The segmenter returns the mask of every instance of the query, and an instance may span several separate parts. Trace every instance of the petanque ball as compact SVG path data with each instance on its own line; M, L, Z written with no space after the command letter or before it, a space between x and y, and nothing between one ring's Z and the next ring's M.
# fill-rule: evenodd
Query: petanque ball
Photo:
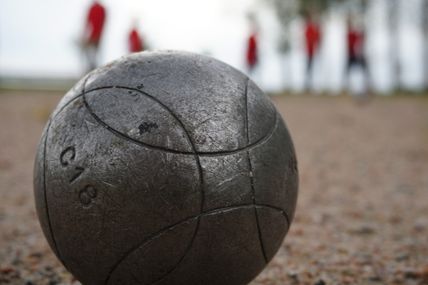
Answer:
M124 57L90 73L65 95L50 117L42 136L35 163L34 189L37 211L42 228L52 250L67 269L84 285L127 285L214 284L223 285L246 284L258 275L277 252L289 228L294 214L298 188L298 172L294 148L285 124L268 97L245 75L226 64L212 58L189 53L169 52L145 52Z

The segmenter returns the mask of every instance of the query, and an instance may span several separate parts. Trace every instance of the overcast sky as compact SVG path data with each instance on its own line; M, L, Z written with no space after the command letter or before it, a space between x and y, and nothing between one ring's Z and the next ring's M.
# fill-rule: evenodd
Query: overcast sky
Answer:
M139 27L150 45L158 49L179 49L193 51L204 51L221 55L229 62L239 65L239 47L243 48L246 34L245 9L239 7L249 7L250 0L182 0L178 1L166 0L103 0L102 3L106 6L108 14L102 46L102 61L106 62L125 54L127 49L127 34L134 19L138 22ZM31 74L35 72L70 75L79 72L79 52L75 44L83 28L85 16L91 1L85 0L0 0L0 67L2 73L27 73Z
M102 0L108 11L107 20L101 51L101 61L105 63L125 54L127 50L127 33L135 19L145 39L151 47L158 49L175 49L206 53L218 58L240 69L244 69L246 38L248 34L247 12L256 8L261 24L261 65L256 80L267 89L277 89L285 85L297 90L303 89L305 59L303 50L302 23L298 20L293 23L294 39L291 55L286 62L276 53L276 39L279 26L269 7L254 6L254 0ZM90 0L0 0L0 75L79 77L82 71L81 56L75 43L81 34ZM323 47L316 68L319 72L316 80L318 85L330 90L339 90L342 83L342 73L346 53L344 19L338 13L330 16L325 23ZM420 15L420 0L402 0L402 20L400 31L403 44L399 52L403 62L403 83L417 89L422 83L422 38L416 22ZM387 32L387 16L385 6L386 0L372 0L373 5L369 17L370 26L368 44L369 56L376 79L376 87L381 90L388 90L390 83L389 50L391 46Z

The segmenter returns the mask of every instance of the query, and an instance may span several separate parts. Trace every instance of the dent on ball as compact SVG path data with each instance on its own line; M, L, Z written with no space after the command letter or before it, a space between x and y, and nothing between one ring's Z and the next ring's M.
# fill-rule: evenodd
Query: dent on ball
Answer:
M53 113L44 131L36 158L34 183L36 206L42 228L51 247L64 266L84 284L244 284L250 282L274 256L280 246L293 218L297 197L298 177L295 153L290 136L282 119L267 96L245 75L224 63L208 57L182 52L145 52L125 57L90 73L66 94Z

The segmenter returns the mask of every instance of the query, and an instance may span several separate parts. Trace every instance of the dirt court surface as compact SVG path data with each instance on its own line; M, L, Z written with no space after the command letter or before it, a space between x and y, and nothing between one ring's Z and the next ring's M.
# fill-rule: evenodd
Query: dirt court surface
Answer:
M300 177L300 191L296 217L280 251L262 274L251 285L272 284L299 284L318 285L341 284L428 284L428 98L403 97L377 98L369 104L362 106L345 97L313 97L290 96L274 98L275 103L285 118L297 149ZM0 284L80 284L63 269L48 247L40 229L35 213L32 190L32 172L35 149L48 115L60 98L59 94L0 92Z

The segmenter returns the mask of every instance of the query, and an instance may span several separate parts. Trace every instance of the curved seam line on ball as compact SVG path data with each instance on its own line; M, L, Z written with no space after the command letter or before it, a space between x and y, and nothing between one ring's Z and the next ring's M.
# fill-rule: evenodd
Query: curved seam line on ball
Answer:
M174 153L188 155L211 156L233 154L260 146L269 140L273 135L278 123L277 115L275 113L275 122L269 133L254 143L243 148L230 151L208 152L184 152L168 149L164 149L153 146L134 140L111 128L106 124L94 113L90 112L89 107L88 110L94 118L112 133L137 144L150 148L152 148ZM86 80L83 87L83 92L71 99L60 108L52 119L59 115L65 108L82 96L85 102L85 94L99 90L113 88L128 89L136 91L147 96L151 96L140 90L128 87L114 86L98 87L85 91ZM65 263L61 258L51 226L51 222L48 214L49 230L51 234L58 257L66 267ZM287 222L288 227L290 224L290 220L287 213L280 208L267 205L258 205L261 207L267 207L281 211ZM44 182L45 190L46 191L45 171L46 171L44 166ZM46 135L44 150L46 154L46 147L47 137ZM47 196L45 192L45 202L47 208ZM198 216L190 218L193 219L199 218ZM50 122L48 128L49 129L52 122ZM49 212L48 207L45 211ZM201 167L199 161L198 167ZM183 127L184 131L187 132L185 128ZM178 120L180 124L182 122Z
M156 102L166 110L178 122L185 133L188 141L193 151L191 152L174 152L178 154L186 154L195 156L196 163L198 168L200 182L201 188L201 195L202 199L201 204L201 213L203 209L204 200L203 181L203 175L202 168L199 157L200 153L196 151L196 147L189 133L182 122L174 112L167 106L162 102L153 96L144 92L140 90L126 87L121 87L115 86L114 88L119 88L128 89L132 90L137 91ZM95 89L83 93L83 98L84 104L92 117L102 126L112 133L118 135L118 136L127 140L149 148L153 148L168 152L172 152L171 150L153 146L135 140L121 133L110 126L103 121L98 117L90 106L87 100L85 95L90 92L95 90ZM96 89L97 90L109 88L110 87L101 87Z
M52 120L58 116L65 108L75 101L83 96L83 92L82 94L77 95L71 99L66 103L56 112L53 113L55 114L52 118Z
M73 98L68 102L56 113L55 117L61 112L70 104L79 98L82 97L88 111L99 123L111 132L127 140L144 146L180 154L195 155L201 180L201 186L203 187L203 180L202 167L199 159L199 155L222 155L236 153L245 150L249 153L249 149L262 145L271 138L278 124L278 118L275 116L275 122L269 133L254 143L243 148L231 151L211 152L212 153L197 152L194 144L184 125L170 109L151 95L134 88L115 86L110 87L102 87L96 88L86 91L84 90L82 94L80 94ZM134 139L130 138L114 129L109 126L98 117L91 109L85 97L86 93L109 88L118 88L134 90L156 101L170 113L182 127L186 134L190 144L192 145L193 152L183 152L166 149L148 145L139 141L135 141ZM190 250L197 233L199 225L199 220L200 216L197 216L192 219L198 218L198 222L191 243L190 243L187 251L174 269L169 272L171 272L176 269ZM288 223L288 217L285 211L281 210ZM201 203L202 208L203 210L203 203ZM202 189L201 193L203 193L203 189ZM255 206L254 202L252 206ZM159 281L158 279L155 283Z
M56 239L54 234L50 217L50 212L48 203L47 192L46 174L47 162L46 153L47 155L47 144L49 132L52 122L50 119L46 130L46 136L44 141L43 152L44 157L43 158L43 183L44 199L48 224L49 231L52 238L53 246L54 246L54 250L61 262L66 266L63 260L60 252L57 245Z
M58 258L64 266L68 269L66 264L58 247L56 239L53 230L51 221L47 195L46 171L47 164L46 161L47 147L47 143L50 129L54 118L60 114L66 107L79 98L82 97L85 91L85 86L90 76L88 75L86 79L83 84L82 90L82 94L77 95L64 104L49 120L48 125L46 129L46 135L44 143L43 174L44 198L46 207L46 211L48 223L49 231L51 235L54 248L53 250L56 252Z
M174 112L166 105L163 102L151 95L142 91L140 92L150 98L162 106L166 111L170 113L179 124L185 133L190 144L192 148L197 165L199 174L200 194L200 215L203 213L205 201L204 181L202 165L201 164L199 154L197 153L196 146L189 132L186 128L184 124ZM163 276L152 282L149 284L155 284L161 281L168 276L178 268L184 259L190 251L193 245L200 227L200 218L198 216L194 232L191 239L184 253L172 269L165 273Z
M202 152L196 150L196 146L191 146L194 147L194 151L181 151L153 145L140 141L128 136L117 130L113 128L101 119L92 109L88 103L88 109L91 114L97 122L101 124L105 128L112 133L126 140L141 146L155 150L159 150L167 152L176 154L189 155L208 156L206 157L215 156L220 156L236 154L245 151L262 145L270 139L273 135L277 127L279 119L275 111L275 122L265 136L263 136L252 144L249 144L244 147L231 150L208 152ZM138 89L133 88L124 86L107 86L103 87L100 87L89 90L78 96L76 98L89 93L92 92L105 89L120 89L131 90L137 92L146 96L152 99L165 107L167 107L153 96L145 92ZM178 120L184 131L187 132L182 122ZM179 118L171 113L175 119ZM167 111L172 111L168 108L166 108Z
M245 86L244 100L245 104L245 129L247 144L251 143L250 142L249 128L248 99L248 91L249 79L248 77ZM256 223L258 237L262 253L265 263L267 263L268 259L263 241L262 234L260 227L258 212L256 207L254 207L254 212ZM250 185L252 192L252 197L253 205L257 204L256 203L256 192L254 182L253 172L253 168L250 155L250 150L247 150L246 153L247 155L249 171Z
M192 154L195 158L198 170L199 175L200 193L201 198L200 205L200 215L203 211L205 201L204 184L202 168L199 156L196 150L196 147L188 131L185 127L183 123L173 111L167 106L162 102L156 98L148 94L137 89L137 91L156 102L168 112L178 123L186 134L187 139L193 150ZM196 226L189 244L184 253L175 266L168 272L163 276L157 280L155 280L152 284L156 283L160 281L174 271L181 263L190 251L195 239L199 229L200 221L200 217L198 217ZM115 130L103 122L94 112L89 105L86 99L85 92L83 98L84 103L89 113L102 125L111 130ZM105 284L109 284L108 283L111 277L111 271L106 278Z
M129 257L133 253L138 250L144 247L148 243L158 238L168 232L183 224L191 222L193 220L206 216L222 214L233 211L243 209L260 208L264 208L274 210L280 212L284 217L286 221L288 228L289 226L289 220L286 212L282 209L278 207L264 204L255 204L245 204L233 206L218 208L207 211L202 213L198 215L188 217L160 230L157 232L151 235L142 242L128 251L113 267L108 274L108 278L105 284L109 282L111 277L115 271L125 259ZM159 280L165 278L164 274ZM154 281L152 284L159 281Z
M286 221L288 228L290 225L291 221L286 211L283 209L279 207L266 204L260 204L258 203L254 205L256 206L254 207L259 208L268 208L276 210L281 213L284 217Z
M82 92L74 97L71 98L68 102L64 103L64 105L57 111L53 113L55 114L52 118L52 120L58 116L66 107L79 98L83 96L85 92L85 88L88 80L89 80L92 75L92 71L91 73L87 74L85 79L83 83L82 84Z

